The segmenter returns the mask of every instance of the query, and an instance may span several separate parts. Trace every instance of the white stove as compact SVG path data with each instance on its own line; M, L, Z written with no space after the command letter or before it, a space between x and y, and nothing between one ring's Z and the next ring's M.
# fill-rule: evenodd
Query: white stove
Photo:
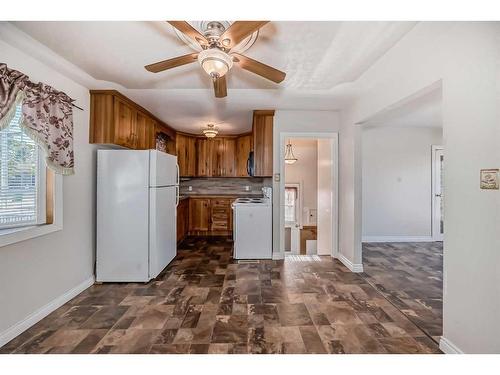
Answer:
M272 188L262 188L264 196L260 198L253 197L239 198L233 202L233 234L234 246L233 259L272 259Z

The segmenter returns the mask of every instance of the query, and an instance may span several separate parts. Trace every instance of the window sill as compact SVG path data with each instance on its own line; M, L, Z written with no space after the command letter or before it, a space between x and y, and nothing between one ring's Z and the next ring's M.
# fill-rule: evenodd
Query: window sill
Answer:
M12 228L0 230L0 247L2 247L23 241L52 233L58 231L62 229L61 225L57 223L49 224L35 226L31 226L18 228Z

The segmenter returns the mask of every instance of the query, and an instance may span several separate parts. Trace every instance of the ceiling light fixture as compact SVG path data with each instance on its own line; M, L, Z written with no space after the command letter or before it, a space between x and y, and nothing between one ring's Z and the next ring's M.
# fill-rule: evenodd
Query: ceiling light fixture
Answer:
M206 128L202 130L203 134L208 138L213 138L217 136L218 132L219 132L218 127L213 124L207 124L207 126Z
M214 79L219 78L223 76L230 70L233 65L233 60L231 56L221 50L217 48L210 48L201 51L198 55L198 60L200 64L207 74L211 76Z
M292 145L289 139L287 146L286 144L286 146L284 159L286 164L294 164L298 159L294 156L292 148Z

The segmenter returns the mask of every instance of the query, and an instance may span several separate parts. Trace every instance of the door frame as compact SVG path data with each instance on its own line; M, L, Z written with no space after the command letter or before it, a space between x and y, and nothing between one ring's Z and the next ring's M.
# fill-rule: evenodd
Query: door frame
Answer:
M438 217L437 211L436 196L438 189L438 184L440 180L438 173L439 173L439 168L437 167L438 159L437 155L442 153L444 156L444 147L441 145L432 145L431 148L432 152L431 163L431 186L432 184L431 193L431 235L433 241L443 241L443 234L439 231L440 214ZM438 190L442 191L442 187L440 185Z
M279 195L280 199L279 204L279 245L280 257L284 257L284 237L285 233L284 210L285 180L285 168L284 157L285 141L290 138L332 139L332 153L333 157L332 170L332 184L333 188L332 195L332 202L333 206L332 215L333 215L332 222L332 251L330 255L335 258L339 257L338 247L339 241L338 218L338 192L339 188L338 175L338 164L339 166L338 149L339 137L338 132L280 132L279 151Z

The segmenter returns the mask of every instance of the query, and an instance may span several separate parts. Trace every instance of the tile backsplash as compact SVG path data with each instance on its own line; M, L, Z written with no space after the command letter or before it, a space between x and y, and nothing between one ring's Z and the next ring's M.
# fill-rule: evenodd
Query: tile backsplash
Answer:
M262 195L261 187L272 187L272 178L262 178L258 177L250 178L213 178L181 178L180 185L180 195L194 195L198 194L215 195L219 194L252 195Z

